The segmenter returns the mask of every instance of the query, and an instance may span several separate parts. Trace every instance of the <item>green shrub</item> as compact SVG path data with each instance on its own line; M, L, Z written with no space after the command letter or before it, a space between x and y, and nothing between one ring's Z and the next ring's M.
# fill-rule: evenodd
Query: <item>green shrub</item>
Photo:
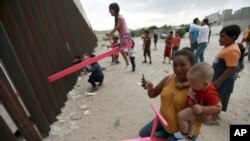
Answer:
M179 28L181 29L177 29L176 31L179 35L181 38L185 35L186 31L186 29L184 28Z

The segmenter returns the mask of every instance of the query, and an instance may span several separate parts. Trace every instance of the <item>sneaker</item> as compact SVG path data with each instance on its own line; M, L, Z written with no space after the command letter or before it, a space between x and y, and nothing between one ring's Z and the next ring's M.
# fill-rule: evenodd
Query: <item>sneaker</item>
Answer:
M144 61L141 63L146 63L148 61Z
M179 141L179 139L186 139L186 136L184 135L180 132L176 132L175 134L174 132L174 136L177 140L178 139L178 141Z
M130 66L131 65L126 65L125 70L126 71L128 71Z
M153 62L151 61L148 63L151 64Z

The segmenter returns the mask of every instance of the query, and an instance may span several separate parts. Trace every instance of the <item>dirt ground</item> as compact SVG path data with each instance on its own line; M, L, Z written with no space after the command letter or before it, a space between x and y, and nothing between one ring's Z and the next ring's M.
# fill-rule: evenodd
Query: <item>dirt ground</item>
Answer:
M98 90L96 95L92 96L87 96L85 92L91 90L91 85L87 82L88 74L82 74L78 79L77 83L72 91L68 93L69 98L62 110L62 114L58 115L58 121L51 125L51 131L50 136L44 139L44 141L116 141L138 137L138 133L141 127L154 117L154 113L149 106L152 103L159 107L160 102L159 97L152 99L148 98L145 90L140 87L137 83L140 82L141 76L139 72L143 72L146 79L152 81L155 85L165 76L173 72L172 69L172 64L162 64L164 47L165 47L164 40L160 39L157 45L159 50L151 51L152 57L152 64L143 64L142 41L140 38L135 38L136 62L136 72L124 72L125 63L121 57L118 59L122 62L117 65L110 65L111 58L109 57L99 62L101 66L107 68L104 70L105 78L104 83ZM229 124L250 124L250 108L246 105L250 105L250 89L249 85L250 73L250 63L247 62L247 58L245 58L245 68L241 74L241 77L236 81L235 88L230 100L227 113L223 112L222 111L220 125L218 126L209 126L203 125L201 133L198 138L198 141L209 141L213 140L220 141L229 141ZM205 52L205 61L211 63L220 48L218 41L218 34L211 37L210 42ZM109 43L104 41L99 43L99 45L96 49L96 54L107 50L106 45ZM181 42L181 48L184 47L189 46L189 41L187 38L183 38ZM154 48L152 44L151 49Z

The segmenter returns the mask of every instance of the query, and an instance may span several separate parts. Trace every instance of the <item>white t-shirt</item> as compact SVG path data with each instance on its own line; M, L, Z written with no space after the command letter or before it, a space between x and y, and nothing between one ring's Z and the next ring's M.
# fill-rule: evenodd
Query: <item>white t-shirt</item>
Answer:
M198 38L197 41L198 45L200 43L205 43L203 42L207 43L208 42L209 34L209 27L206 25L201 26L193 24L189 25L193 28L196 28L199 32Z
M135 57L135 52L133 48L129 48L128 51L129 58L130 57Z

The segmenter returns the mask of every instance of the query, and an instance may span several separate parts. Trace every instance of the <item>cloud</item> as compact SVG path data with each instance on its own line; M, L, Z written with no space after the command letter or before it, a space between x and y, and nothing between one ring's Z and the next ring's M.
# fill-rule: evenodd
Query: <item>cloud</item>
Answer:
M210 0L206 1L202 0L174 0L176 1L170 0L134 0L130 1L126 0L120 0L116 3L118 3L120 7L120 13L124 16L129 28L134 29L152 25L161 26L166 24L171 25L178 25L187 23L191 23L195 17L199 17L201 19L207 16L216 12L220 12L225 9L232 9L236 10L241 8L250 6L249 0ZM85 11L93 28L97 30L103 30L112 29L114 26L114 19L108 11L109 4L115 1L111 0L81 0Z

